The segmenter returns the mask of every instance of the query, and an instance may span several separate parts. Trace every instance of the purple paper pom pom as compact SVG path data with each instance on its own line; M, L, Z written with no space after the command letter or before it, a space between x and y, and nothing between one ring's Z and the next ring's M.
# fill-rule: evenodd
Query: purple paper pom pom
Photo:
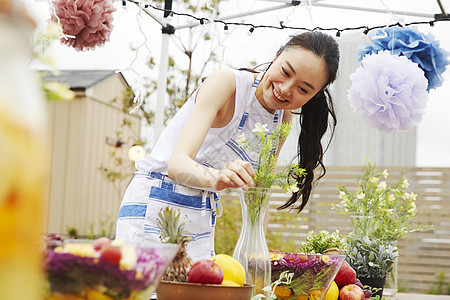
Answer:
M63 30L64 34L74 36L76 38L62 38L61 42L80 51L87 49L93 49L97 46L103 45L107 41L109 41L109 37L113 28L113 18L112 13L116 10L110 0L54 0L52 3L56 14L51 17L56 22L58 17Z
M414 63L409 60L404 56L391 55L388 50L374 54L366 55L363 59L360 66L355 72L350 75L352 85L348 92L348 98L350 105L358 115L362 116L371 126L387 133L397 130L409 130L420 122L424 113L428 99L427 86L428 82L424 75L423 71Z
M435 40L434 36L430 33L426 35L419 31L415 26L401 27L395 26L373 32L369 35L372 39L371 43L364 45L358 49L359 61L367 54L374 53L378 53L379 51L390 50L392 54L403 55L413 62L417 63L424 72L428 82L427 91L442 86L444 78L440 75L446 70L446 67L450 62L448 58L449 52L441 48L439 41Z

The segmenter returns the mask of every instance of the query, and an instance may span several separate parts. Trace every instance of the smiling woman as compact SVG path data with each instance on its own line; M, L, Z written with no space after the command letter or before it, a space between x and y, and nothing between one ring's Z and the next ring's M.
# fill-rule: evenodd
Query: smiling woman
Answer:
M194 237L186 249L194 261L214 255L214 230L217 208L219 217L221 213L220 201L216 192L229 188L241 188L245 190L254 185L255 169L259 155L259 147L244 148L236 141L242 136L251 137L256 124L267 124L268 133L275 131L281 122L291 123L292 111L302 107L299 120L302 130L299 137L299 150L294 168L288 176L295 182L295 193L281 208L293 207L301 211L309 200L316 168L321 167L324 173L322 137L329 128L329 118L332 132L336 123L332 100L327 91L327 86L335 80L339 61L339 48L334 38L321 32L315 31L295 35L277 52L273 61L264 72L224 69L214 72L206 78L167 126L150 155L136 162L138 172L128 187L120 209L117 225L117 237L129 240L159 240L159 232L156 225L156 215L163 206L177 206L190 220L186 229ZM145 207L145 215L129 215L130 208L138 204ZM294 170L300 168L306 169L307 176L299 176ZM273 153L278 154L283 142L273 149ZM256 147L257 140L249 140Z
M269 111L279 109L289 109L294 110L304 105L319 91L325 86L328 80L327 69L326 65L322 58L316 55L312 52L301 47L296 47L287 49L278 54L272 65L265 74L256 92L257 100Z

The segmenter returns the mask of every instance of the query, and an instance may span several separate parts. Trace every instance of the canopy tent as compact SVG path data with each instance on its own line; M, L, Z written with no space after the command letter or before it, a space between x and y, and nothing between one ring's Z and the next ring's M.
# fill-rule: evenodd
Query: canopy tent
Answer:
M224 23L224 30L228 29L229 24L236 25L249 26L250 34L256 28L268 28L285 27L291 29L309 29L303 27L287 26L280 22L279 25L259 25L243 22L233 22L235 19L284 9L297 6L303 2L307 2L311 9L322 7L336 9L346 11L359 11L386 14L390 14L393 16L400 16L396 23L410 25L403 21L408 17L426 18L426 21L413 21L412 24L446 20L450 19L441 0L436 0L437 11L432 12L389 9L384 2L380 0L378 4L382 4L382 8L371 5L360 6L361 1L336 1L332 0L328 1L324 0L297 1L279 0L259 0L266 2L272 2L270 6L251 10L245 12L235 13L212 20L202 16L198 16L177 12L172 8L173 4L173 0L165 0L163 9L134 0L123 0L124 6L128 2L138 5L161 26L162 31L161 48L159 64L159 70L157 94L157 101L155 113L154 136L153 141L156 142L163 128L166 87L166 82L169 54L169 42L170 36L179 30L190 28L202 25L206 22ZM367 34L369 30L395 25L395 23L390 23L371 27L364 24L358 26L341 28L335 27L330 28L318 27L310 29L327 30L335 30L338 37L342 31L362 29ZM191 18L185 24L181 24L174 26L170 24L170 19L175 15L188 16ZM157 11L163 12L162 16L158 17ZM274 5L275 2L284 3L280 5Z

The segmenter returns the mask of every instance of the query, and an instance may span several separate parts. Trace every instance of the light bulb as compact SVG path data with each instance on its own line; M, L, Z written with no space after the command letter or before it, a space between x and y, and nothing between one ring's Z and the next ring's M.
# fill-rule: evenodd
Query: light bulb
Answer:
M146 156L146 152L144 148L142 146L138 145L134 145L129 149L128 154L129 159L134 162L145 157Z

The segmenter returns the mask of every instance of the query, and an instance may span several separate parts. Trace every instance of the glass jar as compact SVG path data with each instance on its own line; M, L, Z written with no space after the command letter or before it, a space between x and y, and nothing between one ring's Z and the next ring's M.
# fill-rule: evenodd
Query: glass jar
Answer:
M393 297L398 291L398 259L399 257L397 256L394 261L392 270L386 278L386 280L384 288L384 295L389 297ZM393 247L398 249L397 245L397 241L392 241L387 243Z
M370 230L373 217L373 214L369 213L351 213L350 216L353 228L353 229L352 233L358 236L368 236Z

